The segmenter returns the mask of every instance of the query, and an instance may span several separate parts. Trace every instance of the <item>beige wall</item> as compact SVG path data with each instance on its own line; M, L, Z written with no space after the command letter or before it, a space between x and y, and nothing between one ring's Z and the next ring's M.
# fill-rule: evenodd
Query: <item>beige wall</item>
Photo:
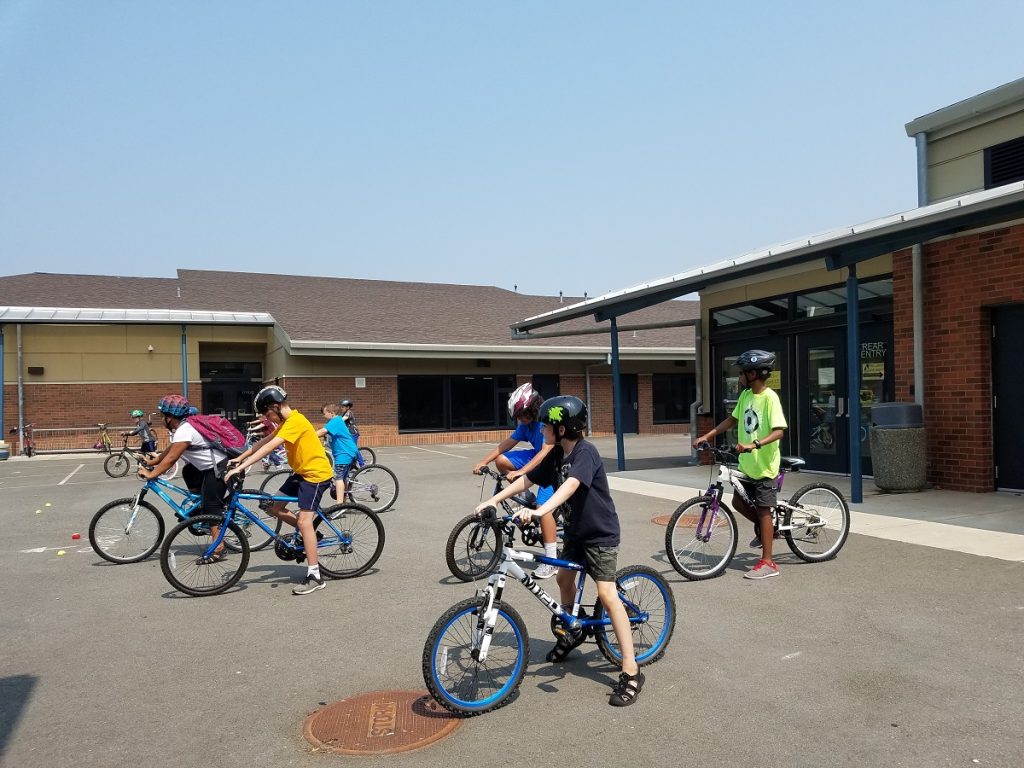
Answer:
M1024 136L1024 110L945 135L940 132L928 140L928 187L929 203L984 189L984 149L1019 137Z
M23 371L25 383L181 382L181 328L176 325L76 325L22 324ZM240 343L256 344L261 353L267 341L268 329L264 327L240 326L188 326L187 331L188 380L199 381L200 343L213 342L227 346ZM4 325L4 378L7 383L17 382L17 347L15 325ZM28 375L29 366L45 368L43 375Z

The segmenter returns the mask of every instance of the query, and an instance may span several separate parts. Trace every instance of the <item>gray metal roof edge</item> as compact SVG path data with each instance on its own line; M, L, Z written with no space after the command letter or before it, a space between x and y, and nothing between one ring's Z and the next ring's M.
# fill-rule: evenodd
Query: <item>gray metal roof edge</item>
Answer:
M692 285L694 289L710 282L723 282L733 274L747 270L754 262L769 266L775 263L799 259L802 255L822 253L828 249L931 222L943 221L970 209L980 211L1024 198L1024 182L1017 182L992 189L979 191L850 226L830 230L749 252L738 257L644 283L524 319L509 326L514 330L566 321L596 312L628 296L640 297L675 286L679 288L679 295L685 295L687 286Z
M241 311L209 310L110 308L87 307L0 306L0 323L76 323L99 324L114 323L137 324L167 324L218 325L223 324L274 325L277 321L268 313Z
M1024 78L1020 78L932 112L912 120L905 125L907 136L912 137L921 132L928 133L966 121L988 112L994 111L1020 100L1024 110Z
M300 354L318 351L384 352L389 353L402 352L421 353L425 355L456 353L470 353L482 355L511 353L518 357L528 354L540 357L569 354L604 354L610 351L610 345L576 346L551 345L537 346L528 346L520 344L502 345L425 344L390 342L357 342L290 339L288 345L291 352ZM695 353L695 347L619 347L622 355L682 355Z

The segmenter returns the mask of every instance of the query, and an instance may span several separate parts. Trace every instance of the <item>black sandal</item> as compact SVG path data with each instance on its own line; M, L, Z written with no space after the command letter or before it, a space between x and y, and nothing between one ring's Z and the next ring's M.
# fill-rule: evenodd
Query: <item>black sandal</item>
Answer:
M553 649L546 654L546 660L550 663L557 663L565 660L572 650L582 643L582 638L577 641L573 641L569 636L559 636Z
M635 675L629 675L623 672L619 676L619 682L614 686L609 703L613 706L621 707L630 705L636 701L642 689L645 680L645 676L639 672Z
M196 561L196 565L209 565L214 564L223 560L226 558L227 554L226 548L214 552L211 555L199 557Z

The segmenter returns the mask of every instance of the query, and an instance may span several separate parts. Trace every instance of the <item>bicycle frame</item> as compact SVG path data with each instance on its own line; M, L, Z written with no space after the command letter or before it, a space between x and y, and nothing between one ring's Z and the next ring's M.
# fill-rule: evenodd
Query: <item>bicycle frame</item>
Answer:
M585 567L575 562L516 550L512 548L514 532L512 525L513 515L501 518L505 540L501 563L488 579L488 584L479 593L485 602L477 623L474 658L482 663L486 658L498 612L495 606L500 603L506 582L509 575L524 585L530 593L556 617L573 631L586 630L600 626L611 626L611 619L607 617L600 619L578 617L586 578ZM519 566L518 562L532 562L543 563L578 572L575 596L571 613L562 608L560 601L549 595L533 577ZM641 611L620 594L628 609L630 623L642 623L648 621L650 613Z

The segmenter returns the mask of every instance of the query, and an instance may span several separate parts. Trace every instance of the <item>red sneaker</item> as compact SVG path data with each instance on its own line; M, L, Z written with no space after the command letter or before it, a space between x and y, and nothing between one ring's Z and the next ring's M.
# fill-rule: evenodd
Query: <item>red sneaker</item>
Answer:
M751 579L763 579L780 575L779 569L775 563L761 559L751 570L744 574L744 578Z

